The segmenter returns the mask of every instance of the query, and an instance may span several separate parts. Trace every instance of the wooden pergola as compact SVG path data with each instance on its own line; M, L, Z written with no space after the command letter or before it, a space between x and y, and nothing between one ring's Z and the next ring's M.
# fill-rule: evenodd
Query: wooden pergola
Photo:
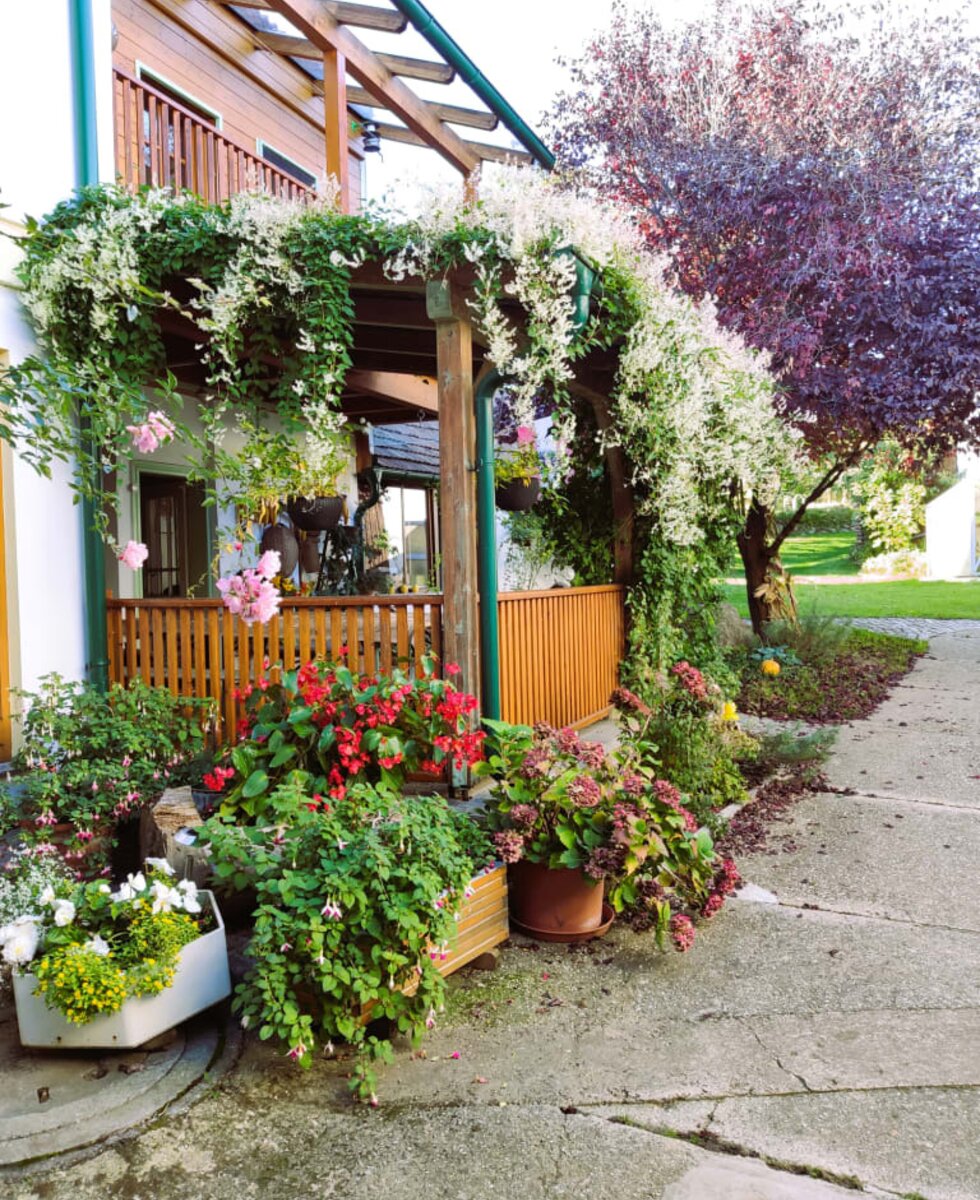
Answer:
M380 138L432 149L458 170L472 188L484 161L552 164L550 152L422 5L410 0L394 0L381 4L340 3L333 0L211 0L225 7L268 14L282 19L245 19L256 46L281 56L310 74L312 92L323 97L327 171L337 179L342 196L347 198L348 168L347 137L351 104L379 110L386 118L373 123ZM432 60L371 50L356 30L401 34L414 27L441 57ZM447 86L460 77L484 108L434 102L418 95L406 80ZM515 149L464 138L454 126L493 132L502 121L526 148Z

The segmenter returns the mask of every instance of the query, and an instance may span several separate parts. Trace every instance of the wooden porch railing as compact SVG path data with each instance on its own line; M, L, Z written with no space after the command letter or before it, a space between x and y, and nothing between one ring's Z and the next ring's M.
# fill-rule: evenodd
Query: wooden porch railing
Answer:
M124 684L137 677L154 686L165 686L178 695L213 698L221 724L221 737L233 740L241 709L235 691L265 674L264 663L281 664L288 670L313 658L337 659L346 646L350 668L359 672L389 671L398 664L420 667L423 656L430 651L439 659L442 651L442 597L437 595L372 597L283 598L279 614L266 624L249 627L227 611L219 599L181 600L107 600L110 680Z
M233 194L251 190L261 190L277 196L296 199L312 197L315 191L238 143L153 86L116 68L114 72L114 97L116 169L121 185L135 190L144 185L190 191L213 203L223 201Z
M427 651L441 659L443 596L423 595L282 599L280 613L266 625L245 626L216 599L166 600L107 599L110 679L124 684L137 677L152 685L168 687L174 694L213 698L221 723L221 737L233 740L241 709L235 691L264 674L266 661L290 669L312 658L336 659L345 646L352 669L371 673L402 665L419 667ZM501 595L499 599L502 715L507 721L530 724L543 719L557 726L586 724L606 714L624 648L624 588L609 586Z
M544 720L557 727L587 725L609 712L609 696L616 686L625 643L624 587L614 585L499 595L501 701L502 715L509 722L529 724Z

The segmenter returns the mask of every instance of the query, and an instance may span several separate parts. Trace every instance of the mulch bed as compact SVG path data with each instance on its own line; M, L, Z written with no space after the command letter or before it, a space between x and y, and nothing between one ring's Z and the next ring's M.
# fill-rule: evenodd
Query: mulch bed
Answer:
M803 797L814 792L827 790L828 784L824 775L808 764L799 764L768 780L757 789L752 800L733 817L724 831L715 840L715 851L722 857L734 857L737 862L740 856L752 853L791 853L799 847L789 835L781 835L777 844L774 840L779 830L772 828L788 818L790 810Z
M754 673L744 678L738 704L741 711L758 716L815 723L840 723L867 717L881 704L893 686L911 670L917 657L925 651L925 643L858 631L850 637L841 653L829 661L784 668L779 676L771 678Z

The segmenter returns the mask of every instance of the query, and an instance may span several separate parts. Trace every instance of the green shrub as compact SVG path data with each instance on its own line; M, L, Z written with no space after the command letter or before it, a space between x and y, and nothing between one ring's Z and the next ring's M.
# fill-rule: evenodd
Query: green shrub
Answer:
M784 652L792 652L802 664L812 664L829 661L839 655L851 636L852 629L849 623L832 617L814 612L801 613L796 622L780 620L770 622L765 628L765 636L754 653L772 651L771 657L775 657L775 647Z
M857 519L857 513L852 507L844 505L809 506L794 531L795 536L822 533L842 533L854 530ZM776 514L776 527L781 529L793 515L793 511L781 511Z

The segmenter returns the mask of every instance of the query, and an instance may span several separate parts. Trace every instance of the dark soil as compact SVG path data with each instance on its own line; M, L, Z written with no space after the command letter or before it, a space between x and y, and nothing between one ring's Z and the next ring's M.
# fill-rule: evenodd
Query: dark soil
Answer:
M762 784L755 793L753 800L734 816L723 833L715 839L715 849L720 856L736 858L751 853L791 853L799 848L790 836L778 834L778 824L788 819L790 810L803 797L813 792L826 790L828 785L824 775L808 764L797 764Z

